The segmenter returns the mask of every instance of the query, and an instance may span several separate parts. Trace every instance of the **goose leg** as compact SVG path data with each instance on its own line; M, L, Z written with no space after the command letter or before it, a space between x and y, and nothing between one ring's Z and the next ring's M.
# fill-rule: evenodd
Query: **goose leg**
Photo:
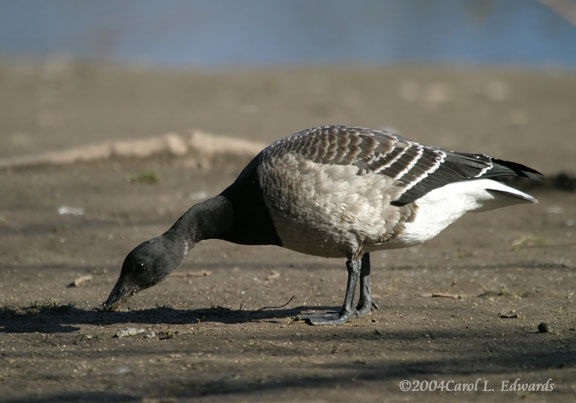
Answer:
M300 318L306 320L313 325L333 325L342 324L348 321L352 317L357 315L356 309L353 306L355 290L360 276L362 261L360 260L347 260L346 264L348 272L348 278L345 299L342 309L339 313L313 314L309 315L301 315Z
M356 309L357 311L357 316L361 317L369 313L370 313L372 307L378 310L378 305L374 302L371 295L370 284L370 257L369 253L365 253L362 257L361 263L360 280L360 295L359 302Z

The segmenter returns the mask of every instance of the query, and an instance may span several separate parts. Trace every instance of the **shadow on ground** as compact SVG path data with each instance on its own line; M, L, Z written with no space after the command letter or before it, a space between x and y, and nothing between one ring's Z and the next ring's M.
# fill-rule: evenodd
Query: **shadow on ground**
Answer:
M80 330L76 325L108 325L134 323L143 324L167 324L171 325L192 324L203 322L216 322L226 324L234 324L265 320L278 321L288 318L294 318L305 310L326 310L337 311L338 307L309 307L303 306L287 309L262 309L254 310L234 309L218 306L203 309L181 310L165 307L125 312L109 312L98 310L86 310L67 305L36 308L27 307L20 310L12 308L1 308L0 313L0 333L29 333L33 332L48 333L68 333Z
M564 380L558 378L558 369L569 370L576 367L576 357L575 338L573 334L566 337L557 335L552 343L524 344L508 345L504 350L481 353L455 350L445 358L427 359L376 359L368 361L350 359L296 364L291 370L273 377L255 377L246 378L251 371L258 373L261 368L242 367L238 373L226 374L213 378L150 380L142 389L146 391L162 391L162 397L181 399L204 397L222 398L233 397L244 399L259 398L281 394L289 390L328 396L335 391L358 388L376 388L384 382L396 388L401 380L452 380L458 383L479 383L481 391L501 392L502 380L509 380L511 384L518 377L521 383L543 383L550 379L555 390L551 394L558 397L570 391L560 390ZM87 391L64 393L44 396L40 399L16 399L9 402L84 401L122 401L141 400L147 392L133 394ZM365 342L381 338L407 342L423 338L426 330L412 332L392 331L377 335L364 332L355 334L355 342ZM489 333L448 331L435 334L435 338L448 343L455 339L466 339L467 343L481 343L494 335ZM543 396L534 394L515 392L513 397L520 398ZM322 342L309 333L303 342ZM329 338L332 342L339 338L332 334ZM342 334L342 340L348 340L350 335ZM155 392L149 392L153 397Z

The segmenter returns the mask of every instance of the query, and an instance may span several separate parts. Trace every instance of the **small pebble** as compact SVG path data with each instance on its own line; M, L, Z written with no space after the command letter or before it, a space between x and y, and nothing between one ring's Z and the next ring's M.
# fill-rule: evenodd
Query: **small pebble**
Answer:
M498 316L500 318L510 319L511 318L517 318L519 317L517 312L513 310L509 310L511 311L504 311L499 313Z
M545 322L541 322L537 327L539 333L551 333L552 331L552 330L549 324Z
M117 369L116 372L118 375L122 375L126 374L130 372L130 369L127 367L121 367Z
M84 209L75 207L65 206L60 206L58 209L58 213L61 215L70 215L79 216L84 215Z
M128 329L118 331L114 336L116 338L128 337L140 334L145 332L145 329L131 328L126 328Z
M161 331L157 333L159 341L160 340L164 340L173 338L175 336L175 332L171 331Z
M92 281L93 278L92 275L88 274L88 275L81 276L76 279L71 283L67 286L70 288L71 287L80 287L91 281Z

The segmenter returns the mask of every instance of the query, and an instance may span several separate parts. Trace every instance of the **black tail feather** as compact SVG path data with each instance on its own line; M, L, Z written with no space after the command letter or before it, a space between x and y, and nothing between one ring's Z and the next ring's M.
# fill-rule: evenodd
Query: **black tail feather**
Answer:
M492 159L493 167L485 173L482 177L487 178L491 178L496 179L500 177L504 177L515 176L527 178L531 180L541 181L543 175L539 171L518 163L496 159Z

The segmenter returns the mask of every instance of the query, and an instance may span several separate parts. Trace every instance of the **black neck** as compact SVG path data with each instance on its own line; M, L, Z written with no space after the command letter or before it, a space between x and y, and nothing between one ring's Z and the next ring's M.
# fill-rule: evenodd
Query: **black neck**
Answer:
M232 204L224 197L219 195L192 206L188 211L177 220L174 224L164 235L169 238L176 239L183 239L187 242L196 243L204 239L221 238L230 228L233 224L234 218L234 210Z

